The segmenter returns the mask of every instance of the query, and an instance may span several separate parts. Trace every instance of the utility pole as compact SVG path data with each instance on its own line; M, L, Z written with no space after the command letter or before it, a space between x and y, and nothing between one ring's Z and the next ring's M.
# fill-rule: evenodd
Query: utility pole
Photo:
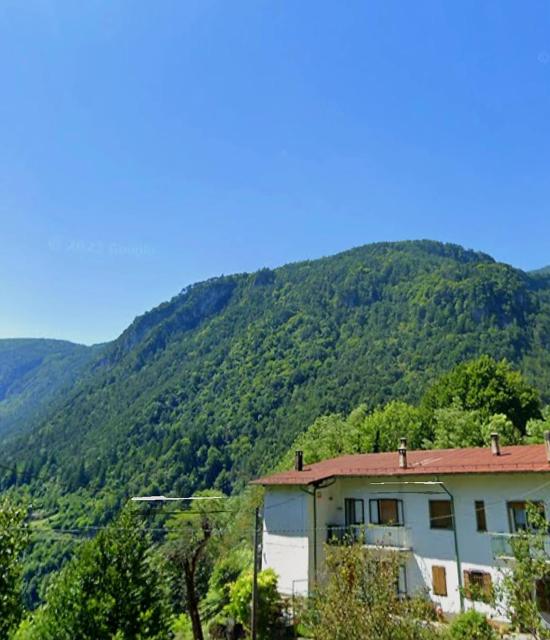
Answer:
M260 509L256 507L255 514L254 545L253 576L252 602L251 613L251 640L257 640L257 629L258 607L258 573L261 559L260 552Z

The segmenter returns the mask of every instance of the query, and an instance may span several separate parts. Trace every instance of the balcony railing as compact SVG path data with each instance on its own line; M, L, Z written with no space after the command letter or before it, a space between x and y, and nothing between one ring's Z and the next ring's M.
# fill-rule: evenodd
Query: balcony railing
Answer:
M367 547L376 548L385 548L403 551L412 549L411 541L410 528L403 526L361 525L328 525L327 534L327 542L330 544L345 544L360 543Z
M514 559L513 541L517 536L517 534L503 533L489 533L491 544L491 548L494 559L509 560ZM545 554L550 561L550 537L547 537L545 544Z

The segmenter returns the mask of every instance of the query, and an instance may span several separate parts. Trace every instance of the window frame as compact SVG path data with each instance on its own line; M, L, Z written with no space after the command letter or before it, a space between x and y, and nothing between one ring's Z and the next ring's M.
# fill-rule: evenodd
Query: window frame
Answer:
M392 498L374 498L369 500L369 523L377 526L396 527L400 527L404 526L404 513L403 500ZM381 505L382 502L390 502L395 503L395 509L397 516L397 521L393 523L389 522L381 522L381 512L382 514Z
M345 526L361 526L365 524L365 510L364 499L360 498L344 498L344 506ZM356 508L357 503L360 503L361 507L361 513L362 521L360 522L355 521L357 513ZM353 512L355 517L354 518L354 522L350 522L348 517L350 513L347 505L354 504Z
M487 518L486 513L485 504L484 500L476 500L474 503L475 514L476 520L476 530L483 533L488 531L487 524Z
M435 500L429 500L429 511L430 529L435 530L450 531L454 531L454 512L452 502L450 499L439 499ZM435 503L448 504L449 508L449 514L444 516L438 515L433 515L432 511L432 507ZM443 526L436 524L434 526L434 521L443 521L443 518L448 518L449 526Z
M493 594L493 589L492 576L490 572L479 569L469 569L463 571L463 575L464 593L465 597L472 601L489 602Z
M535 598L538 609L541 614L546 620L550 615L550 573L540 579L536 580L535 585Z
M529 524L527 510L527 505L531 504L540 508L541 513L545 518L545 503L541 500L528 501L522 500L513 500L507 501L506 505L507 509L510 533L519 533L517 532L533 529L532 525ZM518 523L515 518L516 508L519 508L523 509L525 521L524 526L518 526Z
M396 582L396 591L398 596L403 597L407 596L408 590L406 564L398 564L398 572Z

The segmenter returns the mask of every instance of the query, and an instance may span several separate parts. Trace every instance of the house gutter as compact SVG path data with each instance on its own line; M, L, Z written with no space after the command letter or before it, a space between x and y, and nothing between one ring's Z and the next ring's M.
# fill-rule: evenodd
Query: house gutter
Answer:
M461 564L458 541L454 497L447 488L443 482L439 483L444 492L449 496L451 504L452 519L453 525L453 536L454 542L455 558L457 569L459 590L460 606L460 611L464 613L464 601L463 584Z
M317 490L327 488L336 482L335 477L326 484L322 484L323 481L320 481L312 483L313 487L312 491L301 487L300 490L313 497L313 572L314 584L317 584L318 574L318 563L317 540Z

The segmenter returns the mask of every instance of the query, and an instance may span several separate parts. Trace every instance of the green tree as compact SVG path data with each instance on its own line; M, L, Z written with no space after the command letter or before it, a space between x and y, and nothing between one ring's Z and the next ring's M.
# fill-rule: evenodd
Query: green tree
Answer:
M115 638L131 638L145 640L165 640L169 635L170 612L167 608L168 597L163 570L157 557L152 556L150 538L129 511L124 511L114 523L77 549L75 556L58 574L47 591L45 604L22 625L15 638L19 640L107 640Z
M522 440L521 434L508 417L503 414L495 414L488 419L482 426L483 446L490 442L490 437L492 433L498 433L500 437L500 441L502 445L513 445L520 444Z
M527 423L526 432L526 441L531 444L541 444L544 440L544 431L550 431L550 406L546 406L543 410L541 419L532 419Z
M497 632L491 626L484 615L479 612L472 609L457 616L452 622L449 628L448 640L498 640Z
M531 419L541 417L541 405L538 391L526 382L521 373L513 369L506 360L498 362L489 356L485 355L475 359L458 365L449 373L440 378L425 394L421 405L431 411L448 407L456 403L466 411L479 411L485 419L495 414L505 414L523 434L527 423Z
M215 548L219 545L221 529L225 520L226 505L222 495L212 491L205 491L196 494L197 500L192 501L189 509L173 517L169 522L170 535L165 547L166 556L179 571L183 582L181 586L186 611L190 618L194 640L204 640L201 616L199 608L201 597L205 592L208 578L207 573L212 567Z
M276 573L271 569L267 569L258 573L258 604L257 623L258 639L263 640L272 640L276 634L284 625L282 601L278 592L278 582ZM252 589L253 576L251 571L246 571L230 587L230 601L226 609L227 613L245 628L250 633Z
M248 570L251 566L253 561L252 550L241 546L221 555L216 561L209 579L207 595L201 603L201 610L203 615L206 620L211 621L215 620L224 611L231 601L231 590L232 586L238 579L243 572Z
M550 630L544 624L541 616L540 605L541 596L546 602L550 601L550 555L548 549L548 533L550 525L541 510L540 505L530 504L527 508L528 527L514 535L510 540L510 549L513 559L509 567L502 569L502 577L497 590L497 597L503 610L510 616L515 629L528 634L535 640L550 640Z
M420 594L407 599L400 598L397 589L399 561L395 554L364 550L360 545L327 547L326 575L307 605L304 621L315 640L432 640L437 637L437 632L428 621L433 617L433 609L428 601Z
M7 498L2 498L0 502L0 638L7 638L13 629L18 625L23 611L22 594L22 569L21 556L28 543L28 530L26 522L27 510L23 507L15 504Z
M426 440L430 438L431 432L423 411L402 401L392 401L383 407L375 410L372 414L366 416L361 427L361 450L366 452L392 451L397 449L400 437L406 437L409 449L420 449Z
M317 418L306 432L298 437L281 463L280 468L290 468L295 450L303 450L305 463L310 464L349 453L356 453L360 451L360 434L359 427L356 423L351 430L348 421L338 413Z
M434 424L433 447L438 448L476 447L484 445L483 424L483 417L480 411L470 410L464 410L457 401L449 407L434 410Z

